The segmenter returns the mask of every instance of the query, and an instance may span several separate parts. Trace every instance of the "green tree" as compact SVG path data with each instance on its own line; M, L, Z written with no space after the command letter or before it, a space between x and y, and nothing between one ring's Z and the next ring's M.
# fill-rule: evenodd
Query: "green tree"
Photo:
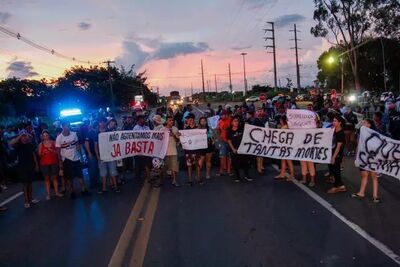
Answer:
M351 68L356 89L360 91L359 72L358 46L364 42L367 37L374 36L381 36L385 34L389 36L394 35L398 35L399 29L389 24L397 22L395 25L399 25L400 15L400 4L395 0L314 0L315 5L314 16L314 20L318 23L311 29L311 33L316 37L324 37L333 36L335 44L339 47L348 52L346 55ZM388 19L385 14L390 11L392 18Z

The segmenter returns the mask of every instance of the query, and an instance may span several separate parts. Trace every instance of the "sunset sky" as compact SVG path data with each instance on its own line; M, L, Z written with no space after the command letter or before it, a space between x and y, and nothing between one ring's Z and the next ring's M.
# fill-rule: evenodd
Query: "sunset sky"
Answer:
M231 66L234 91L243 91L243 66L241 53L246 51L246 67L249 86L256 84L273 84L272 61L272 54L268 54L264 47L265 43L263 29L266 21L276 21L276 38L278 75L282 85L286 85L286 78L291 78L295 83L294 51L289 48L294 46L292 31L293 23L297 23L299 39L302 85L311 85L317 73L316 60L321 52L329 48L329 43L324 39L312 37L309 30L314 24L312 18L314 6L312 0L194 0L190 1L180 0L80 0L0 0L0 25L29 39L63 54L95 63L99 63L108 59L115 60L117 66L123 65L128 67L135 63L135 71L147 70L150 86L159 86L161 94L166 95L172 90L178 89L183 94L190 94L191 83L196 93L201 89L200 60L204 62L205 79L210 81L212 91L214 89L214 75L217 74L218 90L228 90L228 62ZM14 76L24 78L50 78L60 76L65 69L76 64L41 51L0 32L0 79Z

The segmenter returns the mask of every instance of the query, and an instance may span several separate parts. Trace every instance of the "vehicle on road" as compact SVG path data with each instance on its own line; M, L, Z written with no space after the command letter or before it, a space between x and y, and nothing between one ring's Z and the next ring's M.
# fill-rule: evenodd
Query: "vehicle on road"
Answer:
M80 128L80 127L83 123L84 116L80 108L69 108L68 109L64 109L60 110L59 116L59 120L62 121L68 121L70 124L71 129L75 131L76 130Z
M172 91L171 90L170 95L168 98L168 106L174 108L172 109L176 109L178 106L183 104L183 101L180 95L179 91Z
M244 101L249 102L256 102L260 100L258 96L252 96L248 98Z

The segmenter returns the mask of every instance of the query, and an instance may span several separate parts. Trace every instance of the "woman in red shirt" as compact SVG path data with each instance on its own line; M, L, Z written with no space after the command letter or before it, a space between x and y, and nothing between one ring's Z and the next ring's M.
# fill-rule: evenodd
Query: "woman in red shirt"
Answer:
M48 131L44 130L41 135L41 139L42 141L39 145L38 149L38 153L40 157L40 168L43 175L45 179L45 184L47 195L45 199L50 200L51 197L50 192L50 179L52 180L56 196L60 197L64 196L58 191L58 175L59 171L58 167L59 163L58 160L58 156L55 145L54 141L50 139L50 135Z

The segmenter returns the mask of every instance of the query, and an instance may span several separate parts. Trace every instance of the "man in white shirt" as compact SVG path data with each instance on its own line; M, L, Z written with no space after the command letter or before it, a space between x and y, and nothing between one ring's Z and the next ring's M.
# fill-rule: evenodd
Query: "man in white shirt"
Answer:
M166 155L164 159L165 164L161 177L160 185L161 184L163 183L163 179L166 171L171 171L172 175L172 185L176 187L180 186L179 185L176 180L177 174L179 170L178 158L177 147L176 148L178 140L179 142L178 130L179 129L172 125L174 125L174 120L172 116L167 116L166 119L166 123L165 127L161 128L161 131L168 131L169 133L169 139L167 151Z
M151 157L145 156L136 156L134 157L135 161L135 175L138 180L139 178L140 180L143 169L145 169L146 175L147 180L150 180L150 171L152 163L152 161ZM146 125L145 124L145 119L144 115L138 115L137 118L137 123L134 128L133 130L138 131L150 131L150 128Z
M86 188L83 178L82 171L82 167L80 162L81 156L81 150L78 138L76 133L70 131L70 126L69 122L65 121L61 123L63 130L61 134L57 136L56 142L56 146L59 158L60 170L63 170L64 174L64 178L66 179L67 183L68 190L70 194L71 199L74 199L76 196L73 190L73 178L78 178L81 188L82 195L85 196L90 195Z

